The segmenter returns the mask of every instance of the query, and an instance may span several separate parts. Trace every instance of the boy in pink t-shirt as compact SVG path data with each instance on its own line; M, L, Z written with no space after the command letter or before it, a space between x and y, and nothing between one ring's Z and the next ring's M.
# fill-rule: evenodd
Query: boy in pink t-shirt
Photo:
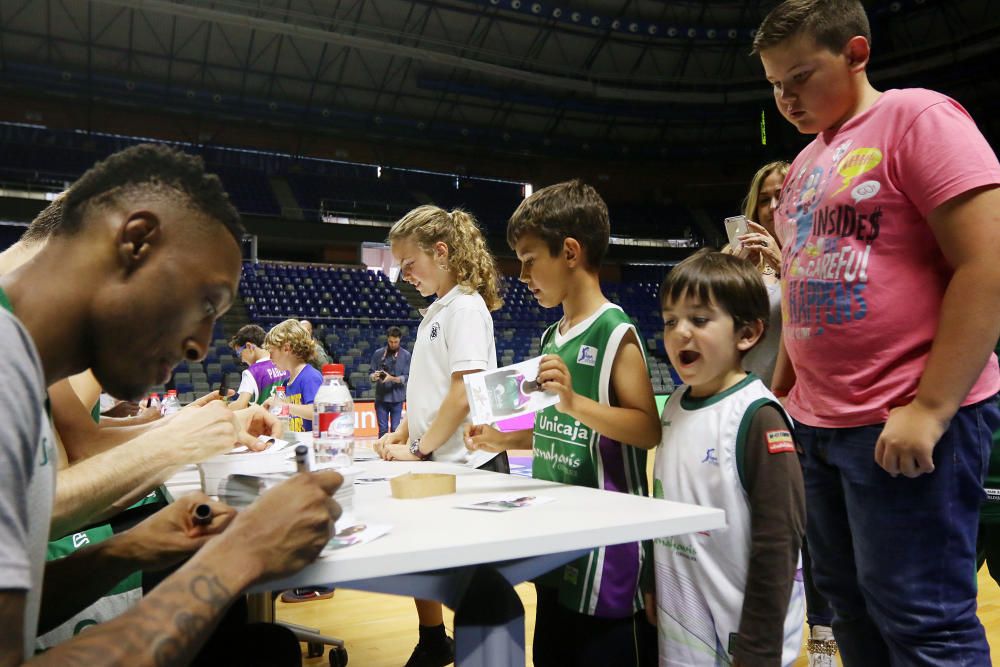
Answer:
M921 89L876 91L866 77L871 30L858 0L788 0L769 13L754 39L780 112L801 132L818 135L793 162L774 218L783 253L783 343L772 387L777 395L788 392L787 406L802 441L809 521L807 530L816 584L835 609L834 630L845 664L989 664L989 649L975 611L975 538L992 430L1000 426L996 398L1000 376L992 349L1000 330L1000 163L964 109L948 97Z

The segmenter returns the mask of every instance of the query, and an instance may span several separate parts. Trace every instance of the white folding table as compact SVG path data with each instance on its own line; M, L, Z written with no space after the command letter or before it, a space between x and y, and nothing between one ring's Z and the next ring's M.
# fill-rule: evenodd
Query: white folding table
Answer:
M255 592L328 584L354 589L438 600L455 611L456 664L465 667L522 667L525 663L524 609L512 586L545 573L597 547L720 528L726 524L723 510L559 484L438 463L370 461L358 464L368 476L392 475L407 472L445 472L457 475L457 494L412 500L392 499L388 482L356 484L353 515L361 522L392 525L392 532L372 542L350 546L323 557L294 576L257 586ZM507 512L491 512L460 509L455 506L506 494L552 497L552 502Z

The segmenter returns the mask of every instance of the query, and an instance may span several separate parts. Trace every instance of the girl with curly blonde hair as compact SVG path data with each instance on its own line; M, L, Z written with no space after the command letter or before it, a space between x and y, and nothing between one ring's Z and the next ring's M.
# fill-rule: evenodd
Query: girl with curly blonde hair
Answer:
M263 345L268 350L272 362L278 369L289 373L285 395L289 411L288 430L295 432L312 432L313 402L315 395L323 381L322 373L309 364L314 355L315 351L311 334L295 319L288 319L276 325L266 334ZM262 405L269 410L277 399L273 394Z
M499 293L500 285L499 275L482 233L472 215L460 209L455 209L449 212L435 206L425 205L414 209L392 226L389 235L389 241L397 258L396 247L401 244L414 246L433 259L441 269L450 273L454 284L460 285L479 293L490 311L498 310L503 303ZM407 266L401 266L402 271L412 264L412 259Z
M421 206L409 212L391 228L388 239L394 256L400 265L402 279L410 283L424 296L437 298L427 309L416 333L406 394L407 412L396 431L386 434L376 443L376 451L386 460L431 460L457 463L498 472L510 472L506 453L469 452L464 445L463 426L469 412L463 375L497 368L493 324L490 312L501 307L499 275L480 228L470 214L459 209L449 211L433 206ZM413 657L433 656L434 664L445 664L455 643L445 634L440 603L416 599L420 628L420 640ZM431 659L420 661L430 665Z

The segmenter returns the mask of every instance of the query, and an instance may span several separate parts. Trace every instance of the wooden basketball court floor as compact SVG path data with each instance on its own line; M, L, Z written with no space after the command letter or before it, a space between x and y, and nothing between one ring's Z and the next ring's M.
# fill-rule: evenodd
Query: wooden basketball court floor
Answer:
M338 589L333 598L312 602L285 604L278 601L278 619L319 628L325 633L344 639L349 653L349 664L353 667L403 667L417 641L416 612L412 601L406 598ZM985 566L979 573L979 615L986 629L990 644L1000 652L1000 588L989 575ZM535 595L532 584L522 584L516 588L524 604L527 648L526 665L531 666L531 646L534 624ZM303 665L316 666L329 665L325 656L321 658L304 659ZM453 629L451 613L445 608L445 623L450 635ZM808 665L803 648L803 654L796 663L796 667Z

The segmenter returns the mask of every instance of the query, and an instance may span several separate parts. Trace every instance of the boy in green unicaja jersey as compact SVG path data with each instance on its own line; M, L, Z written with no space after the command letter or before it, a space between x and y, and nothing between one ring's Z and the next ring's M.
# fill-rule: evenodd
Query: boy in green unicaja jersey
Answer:
M488 426L467 427L467 447L492 451L533 448L533 478L647 496L646 451L658 445L661 431L646 362L635 326L621 308L605 299L599 284L599 268L609 243L610 229L606 204L593 188L575 180L545 187L524 200L508 221L508 241L522 265L520 278L543 307L563 306L564 317L545 331L541 340L542 359L537 380L545 390L559 394L560 402L536 413L533 430L502 433ZM536 580L538 598L533 653L534 665L638 665L641 654L638 638L645 622L639 584L640 572L651 556L641 543L602 547Z

